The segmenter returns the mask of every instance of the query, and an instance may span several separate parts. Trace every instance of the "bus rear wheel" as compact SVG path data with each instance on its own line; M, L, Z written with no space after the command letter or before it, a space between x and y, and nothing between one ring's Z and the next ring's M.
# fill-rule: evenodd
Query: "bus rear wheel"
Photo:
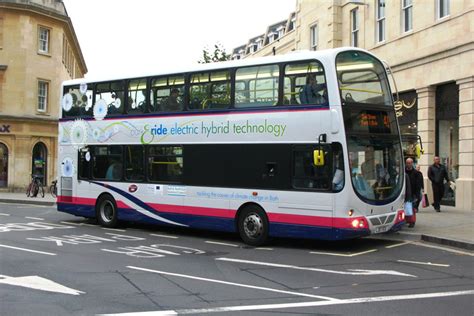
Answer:
M112 228L118 226L118 220L117 207L114 198L109 195L102 195L99 199L96 205L96 216L99 224L105 227Z
M268 238L268 230L269 225L268 223L268 219L264 211L259 207L255 205L251 205L244 208L238 218L238 228L241 239L247 244L254 246L260 246L266 243Z

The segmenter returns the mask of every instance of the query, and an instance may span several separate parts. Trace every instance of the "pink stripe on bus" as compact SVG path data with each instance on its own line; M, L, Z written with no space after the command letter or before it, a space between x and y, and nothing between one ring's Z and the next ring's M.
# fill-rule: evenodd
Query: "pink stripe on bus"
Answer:
M203 207L191 206L185 206L162 204L147 204L158 212L168 213L185 214L201 216L207 216L227 218L234 218L236 214L237 210L224 209Z
M348 229L354 229L351 223L355 220L363 221L366 229L368 227L366 219L363 217L339 218L316 216L301 215L274 213L267 213L268 218L271 223L291 224L311 226L330 227ZM181 214L226 218L235 218L237 210L192 206L188 206L165 204L148 203L149 206L159 213ZM58 202L62 203L79 204L93 206L96 202L96 198L66 197L58 196ZM117 201L117 207L125 209L134 209L121 201Z
M298 215L288 214L272 213L268 213L269 221L272 222L276 222L286 224L293 224L313 226L327 227L342 228L349 228L354 229L351 223L355 220L363 221L366 223L365 217L353 217L349 218L327 217L318 216ZM364 226L367 228L367 225Z

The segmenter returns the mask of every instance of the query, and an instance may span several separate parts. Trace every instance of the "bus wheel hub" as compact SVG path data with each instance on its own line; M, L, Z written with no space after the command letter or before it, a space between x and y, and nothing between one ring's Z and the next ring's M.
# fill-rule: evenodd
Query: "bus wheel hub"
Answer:
M245 218L244 223L244 229L247 236L254 238L258 237L262 232L263 228L263 224L261 218L256 214L251 214Z

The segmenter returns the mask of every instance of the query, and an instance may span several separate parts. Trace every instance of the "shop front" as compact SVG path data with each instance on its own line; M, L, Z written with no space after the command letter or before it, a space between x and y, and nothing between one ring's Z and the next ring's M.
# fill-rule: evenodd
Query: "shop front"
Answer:
M0 190L5 191L10 191L23 192L27 186L31 181L33 175L39 178L42 184L46 186L56 178L55 171L55 162L57 138L57 123L53 121L43 122L34 121L26 119L21 120L13 118L9 120L0 120L0 126L9 126L5 131L0 130Z
M442 164L446 166L450 180L455 181L459 176L459 88L455 82L436 86L436 140L435 155L440 157ZM455 206L455 186L445 183L444 195L441 204Z

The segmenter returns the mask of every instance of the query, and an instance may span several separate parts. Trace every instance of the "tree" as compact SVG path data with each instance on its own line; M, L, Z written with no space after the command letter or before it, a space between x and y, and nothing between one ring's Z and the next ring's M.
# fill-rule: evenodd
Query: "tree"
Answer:
M219 43L218 43L214 45L214 50L212 53L208 47L205 47L202 52L203 53L202 57L203 58L197 62L202 64L206 63L210 63L223 61L230 60L231 55L226 53L225 48Z

